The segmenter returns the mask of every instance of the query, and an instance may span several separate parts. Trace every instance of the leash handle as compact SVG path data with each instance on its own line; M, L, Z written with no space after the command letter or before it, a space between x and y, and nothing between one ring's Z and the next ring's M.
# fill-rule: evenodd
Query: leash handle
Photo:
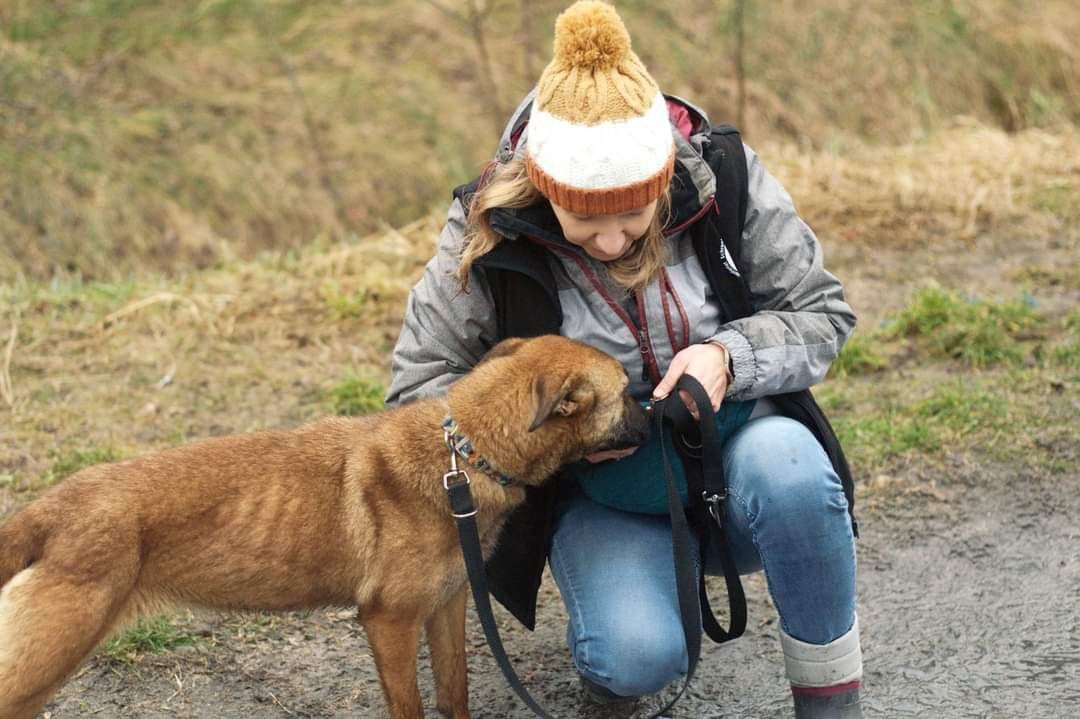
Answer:
M677 390L663 401L675 400L665 405L665 412L672 420L675 429L684 433L696 429L700 437L700 470L703 476L702 481L692 481L697 478L688 469L687 474L692 504L701 500L703 522L716 524L715 546L709 541L710 533L706 527L700 527L701 570L698 583L699 604L702 609L701 618L705 632L715 643L723 643L739 637L744 633L747 621L747 606L741 580L728 544L723 520L724 504L727 494L723 466L723 442L713 417L710 398L702 385L692 376L685 374L677 382L677 389L684 390L690 394L698 408L699 419L695 422L685 404L677 399ZM729 607L729 629L723 629L715 617L705 587L705 569L708 552L714 550L718 553L724 575Z

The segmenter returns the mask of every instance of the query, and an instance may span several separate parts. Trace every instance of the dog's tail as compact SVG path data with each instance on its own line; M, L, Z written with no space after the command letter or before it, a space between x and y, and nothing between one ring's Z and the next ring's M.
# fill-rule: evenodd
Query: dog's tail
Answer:
M32 564L40 555L44 542L44 534L32 515L32 508L27 508L18 513L0 527L0 589L17 574Z

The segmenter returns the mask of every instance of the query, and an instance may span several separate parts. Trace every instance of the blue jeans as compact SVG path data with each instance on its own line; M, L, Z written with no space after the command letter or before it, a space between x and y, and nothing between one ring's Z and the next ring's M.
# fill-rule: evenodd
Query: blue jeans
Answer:
M806 427L784 416L768 416L749 421L724 446L724 465L729 497L725 506L727 537L741 575L763 569L785 633L811 644L827 644L848 632L853 627L855 607L855 547L842 485L820 444ZM687 657L675 586L670 521L666 516L629 513L607 508L575 491L559 504L549 562L569 615L567 642L579 673L621 697L655 693L687 671ZM718 565L705 568L709 574L722 573Z

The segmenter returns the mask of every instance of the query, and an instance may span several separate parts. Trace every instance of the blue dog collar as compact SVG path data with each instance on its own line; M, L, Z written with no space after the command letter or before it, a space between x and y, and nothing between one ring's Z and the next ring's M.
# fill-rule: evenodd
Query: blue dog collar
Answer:
M446 434L448 447L460 456L466 463L492 477L501 485L505 486L512 483L512 479L496 469L483 457L476 452L471 440L464 436L451 416L447 416L443 421L441 426Z

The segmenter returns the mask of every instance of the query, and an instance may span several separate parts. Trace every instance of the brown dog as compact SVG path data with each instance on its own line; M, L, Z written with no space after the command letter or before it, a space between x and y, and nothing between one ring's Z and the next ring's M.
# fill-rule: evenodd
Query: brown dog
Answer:
M140 614L177 604L224 609L283 610L354 604L367 633L392 718L424 715L416 681L416 660L422 628L430 645L439 711L455 719L468 717L464 630L466 593L464 564L442 482L451 460L440 423L449 414L487 462L513 481L504 487L487 474L469 469L485 551L491 552L506 514L525 499L525 486L540 484L560 466L597 450L640 444L648 428L645 414L626 392L628 377L618 361L581 343L551 336L499 343L475 369L452 386L446 398L426 400L360 419L328 418L290 431L258 433L207 440L124 462L87 468L55 487L0 528L0 718L32 718L93 648L118 626Z

